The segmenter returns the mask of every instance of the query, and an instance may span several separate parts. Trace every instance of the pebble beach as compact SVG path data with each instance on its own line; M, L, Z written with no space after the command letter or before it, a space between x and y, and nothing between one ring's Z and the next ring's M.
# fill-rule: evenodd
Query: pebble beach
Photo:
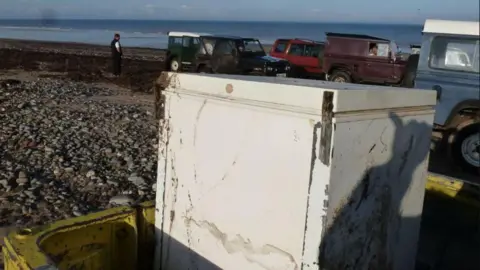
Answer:
M44 44L14 41L0 41L0 54L4 56L0 68L0 227L11 226L18 227L42 225L52 221L83 215L118 205L130 205L154 199L157 158L157 125L153 115L153 96L151 92L154 79L160 75L162 68L159 62L161 51L138 50L130 49L130 57L126 57L125 75L119 78L111 78L109 71L109 56L107 47L87 45ZM135 75L140 73L141 68L146 79L135 80ZM74 61L83 68L66 67Z

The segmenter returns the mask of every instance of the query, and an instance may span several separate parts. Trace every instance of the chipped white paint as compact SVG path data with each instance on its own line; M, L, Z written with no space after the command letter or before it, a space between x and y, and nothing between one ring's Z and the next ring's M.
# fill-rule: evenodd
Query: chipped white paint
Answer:
M329 269L374 269L413 269L426 177L426 154L428 150L436 93L432 91L367 86L265 77L177 74L172 73L165 93L166 103L159 153L156 220L157 233L156 269L194 269L225 269L274 270L319 269L319 264ZM333 92L333 108L331 148L323 149L328 139L328 124L322 122L322 105L325 92ZM319 261L319 252L322 248L326 256Z

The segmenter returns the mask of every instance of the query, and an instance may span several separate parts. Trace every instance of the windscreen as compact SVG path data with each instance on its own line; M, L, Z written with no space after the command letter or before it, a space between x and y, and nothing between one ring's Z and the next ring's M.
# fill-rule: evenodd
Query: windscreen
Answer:
M215 46L216 42L216 40L212 38L205 37L201 39L203 43L203 49L205 52L205 54L211 55L213 54L213 50Z
M240 48L241 47L243 47L243 51L244 52L255 52L253 53L263 52L264 54L264 50L261 44L258 40L252 39L244 39L242 40L243 42L243 46L240 44L239 43L239 49L242 51L242 48Z

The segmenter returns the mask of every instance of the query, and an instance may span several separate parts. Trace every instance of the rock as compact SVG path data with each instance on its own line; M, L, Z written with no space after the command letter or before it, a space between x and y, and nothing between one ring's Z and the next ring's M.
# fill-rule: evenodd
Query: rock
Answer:
M93 96L108 96L114 94L113 90L84 83L54 78L41 78L34 81L24 81L0 90L0 106L5 113L0 112L0 138L3 142L0 146L0 185L1 209L8 209L0 213L0 223L22 226L30 226L72 216L76 216L110 207L114 205L128 205L134 203L139 198L145 200L154 198L155 191L147 180L156 178L157 129L151 113L147 112L144 105L128 103L115 104L111 101L89 98ZM126 123L121 119L130 119Z
M106 180L107 184L112 185L116 187L120 186L118 185L120 184L116 181L112 180L107 180L107 182Z
M145 180L142 177L134 175L128 178L128 182L129 181L138 187L146 184Z
M26 185L24 184L28 183L28 179L27 178L23 178L19 177L18 179L17 177L16 183L19 185Z
M89 178L93 178L91 177L95 176L95 171L91 170L87 172L86 177Z
M0 187L7 188L9 186L8 181L9 180L3 179L1 180L0 181Z
M109 204L113 205L124 206L133 204L133 202L134 202L132 198L126 195L118 195L113 197L112 197L109 202Z
M21 171L20 171L18 175L18 178L27 178L27 174L25 172Z

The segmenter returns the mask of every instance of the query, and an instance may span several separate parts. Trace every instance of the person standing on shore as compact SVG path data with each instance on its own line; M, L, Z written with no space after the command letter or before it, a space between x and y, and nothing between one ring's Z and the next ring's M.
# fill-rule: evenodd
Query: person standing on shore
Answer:
M114 38L111 43L112 59L113 71L113 75L118 77L121 73L121 71L122 49L120 43L120 36L117 32L114 36Z

